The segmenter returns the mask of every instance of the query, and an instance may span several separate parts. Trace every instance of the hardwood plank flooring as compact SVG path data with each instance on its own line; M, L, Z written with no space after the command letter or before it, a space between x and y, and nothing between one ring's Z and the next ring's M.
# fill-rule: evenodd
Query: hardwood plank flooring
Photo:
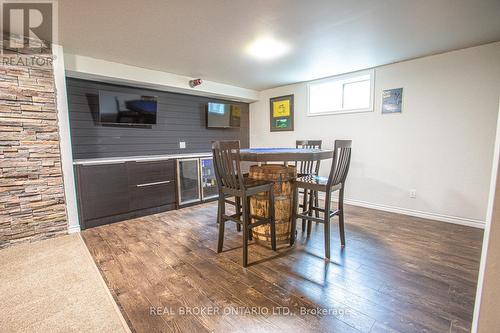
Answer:
M249 248L250 267L241 267L241 235L233 224L227 223L223 254L216 254L218 228L216 222L216 203L209 203L86 230L82 232L84 240L131 328L136 332L343 332L470 332L483 233L478 229L346 205L346 248L341 251L336 220L332 221L332 259L328 262L323 260L323 226L315 223L309 239L300 230L300 220L297 242L293 248L283 247L276 252L254 242Z

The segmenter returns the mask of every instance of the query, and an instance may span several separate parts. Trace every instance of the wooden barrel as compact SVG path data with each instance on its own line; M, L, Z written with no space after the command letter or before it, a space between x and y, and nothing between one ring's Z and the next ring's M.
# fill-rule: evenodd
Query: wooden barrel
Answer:
M274 182L275 217L276 221L276 232L277 244L288 244L290 239L291 225L291 220L293 193L293 181L296 176L296 168L293 166L288 166L273 164L269 164L260 166L254 165L250 167L249 177L253 179L270 181ZM251 198L250 202L251 214L256 216L267 217L269 210L269 202L267 193L261 193ZM268 224L253 228L253 236L255 240L270 246L271 240L270 226Z

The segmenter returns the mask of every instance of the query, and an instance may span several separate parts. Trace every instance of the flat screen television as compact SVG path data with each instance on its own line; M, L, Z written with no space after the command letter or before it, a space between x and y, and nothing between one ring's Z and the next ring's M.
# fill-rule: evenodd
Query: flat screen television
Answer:
M145 125L151 125L156 124L157 118L157 98L153 96L149 96L107 91L101 90L99 93L99 119L100 123L104 124Z
M241 120L241 107L237 105L223 103L209 102L207 106L207 128L239 128Z

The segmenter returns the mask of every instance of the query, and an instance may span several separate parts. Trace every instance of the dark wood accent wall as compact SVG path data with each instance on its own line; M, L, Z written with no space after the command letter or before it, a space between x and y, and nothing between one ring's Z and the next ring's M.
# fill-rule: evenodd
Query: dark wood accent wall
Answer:
M249 107L247 103L232 103L240 105L242 110L241 129L220 129L206 128L206 104L210 101L226 101L205 97L174 93L115 85L72 78L67 78L67 87L73 154L75 159L105 157L122 157L127 156L208 152L211 148L211 140L240 140L242 147L249 147ZM158 97L158 105L157 124L148 128L101 125L98 121L98 94L100 89L128 93L153 95ZM186 149L179 149L179 141L186 141Z

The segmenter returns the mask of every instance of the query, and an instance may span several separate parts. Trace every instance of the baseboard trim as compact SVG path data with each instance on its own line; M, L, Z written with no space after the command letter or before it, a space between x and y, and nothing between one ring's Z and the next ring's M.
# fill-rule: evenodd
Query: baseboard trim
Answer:
M69 234L76 233L80 232L81 230L79 225L75 225L77 226L68 226L68 232Z
M427 212L398 207L387 205L373 203L364 201L345 198L344 200L345 204L384 211L389 212L411 216L432 220L455 224L473 227L481 229L485 229L485 221L449 215ZM320 193L320 198L324 199L324 193ZM337 197L333 197L332 200L337 201Z

